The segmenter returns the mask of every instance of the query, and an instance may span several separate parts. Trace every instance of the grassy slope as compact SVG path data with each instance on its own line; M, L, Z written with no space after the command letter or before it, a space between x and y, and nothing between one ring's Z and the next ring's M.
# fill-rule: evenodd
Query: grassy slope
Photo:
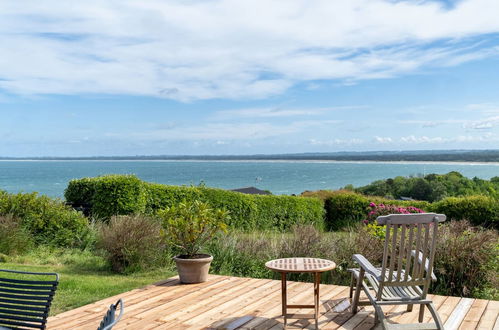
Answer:
M73 251L50 251L43 249L25 256L14 258L4 263L0 263L0 268L18 270L40 272L57 272L60 276L60 282L49 314L54 315L95 301L150 284L175 275L172 271L164 270L158 270L127 275L119 275L108 270L103 259L85 252Z

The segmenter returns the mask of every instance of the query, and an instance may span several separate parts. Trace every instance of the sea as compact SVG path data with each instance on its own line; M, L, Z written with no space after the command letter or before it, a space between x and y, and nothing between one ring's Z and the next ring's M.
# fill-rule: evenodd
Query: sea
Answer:
M22 192L35 192L53 197L63 198L68 182L72 179L110 174L135 174L144 181L173 185L198 185L203 184L210 187L233 189L252 186L269 191L277 195L286 195L299 194L305 190L336 189L349 185L362 186L376 180L399 176L418 176L433 173L443 174L452 171L457 171L470 178L475 177L486 179L499 175L499 163L388 162L310 161L200 161L152 160L33 160L1 160L0 165L0 189L13 193Z

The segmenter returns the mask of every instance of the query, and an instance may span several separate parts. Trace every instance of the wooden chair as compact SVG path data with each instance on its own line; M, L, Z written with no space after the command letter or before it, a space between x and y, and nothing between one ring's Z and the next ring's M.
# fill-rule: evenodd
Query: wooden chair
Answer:
M111 330L114 325L120 320L123 314L124 310L124 304L122 299L120 299L114 304L110 305L110 306L99 326L96 330ZM116 319L116 311L119 304L120 308L120 313Z
M51 303L59 281L58 273L38 273L8 270L0 270L0 329L20 328L25 329L45 329Z
M350 299L355 291L352 303L352 313L357 313L357 306L372 304L375 310L375 323L381 322L383 329L407 329L412 327L416 329L443 329L443 324L431 300L426 299L431 280L437 280L433 272L433 266L438 228L438 223L445 221L446 216L442 214L424 213L420 214L395 214L377 217L378 224L387 226L382 264L380 268L374 267L364 256L357 254L353 256L354 261L359 264L360 268L348 270L352 272L352 281L350 287ZM385 317L381 305L400 305L407 304L410 312L414 304L420 304L419 317L419 323L412 325L398 325L389 323ZM422 324L425 305L429 310L435 323ZM370 301L359 302L361 288L362 288ZM354 280L357 284L354 290Z

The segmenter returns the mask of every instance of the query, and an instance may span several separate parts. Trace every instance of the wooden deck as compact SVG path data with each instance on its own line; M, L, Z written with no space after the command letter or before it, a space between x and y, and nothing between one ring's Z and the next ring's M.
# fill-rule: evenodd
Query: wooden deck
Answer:
M206 283L186 285L180 284L176 277L143 288L137 289L84 306L49 318L48 329L96 329L110 304L115 302L118 297L123 298L125 305L125 313L123 318L114 329L270 329L282 329L280 281L211 275ZM499 329L499 301L492 301L457 297L431 296L447 329ZM319 324L321 329L371 329L374 321L372 307L366 307L353 317L349 310L348 288L343 286L321 285L321 315ZM313 301L313 283L288 282L288 302L295 304L307 304ZM385 312L393 323L417 323L418 309L416 306L413 312L405 312L405 306L387 306ZM313 320L289 320L288 329L314 328ZM300 310L296 312L309 314L311 310ZM427 322L430 318L429 313L425 313Z

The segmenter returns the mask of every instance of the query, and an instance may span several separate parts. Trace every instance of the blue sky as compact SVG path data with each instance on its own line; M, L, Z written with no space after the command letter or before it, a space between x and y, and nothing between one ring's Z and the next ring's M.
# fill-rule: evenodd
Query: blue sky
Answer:
M236 154L381 150L453 149L499 149L499 2L495 0L425 1L352 0L336 1L275 0L203 1L47 1L3 1L0 7L0 156L68 156L188 154Z

